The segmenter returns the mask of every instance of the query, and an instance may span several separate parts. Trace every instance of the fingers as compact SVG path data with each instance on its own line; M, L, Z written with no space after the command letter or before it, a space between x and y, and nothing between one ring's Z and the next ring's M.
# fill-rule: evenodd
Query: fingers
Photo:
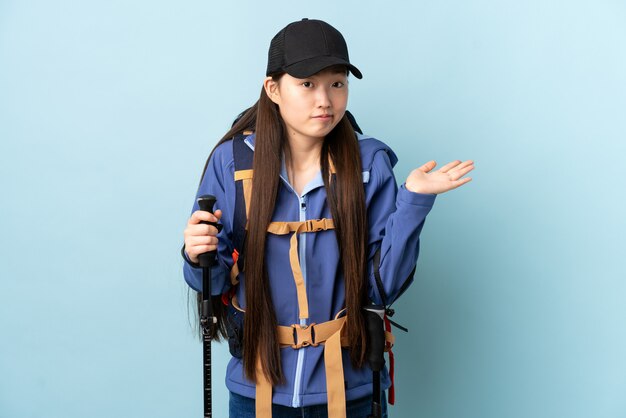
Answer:
M460 160L455 160L441 167L438 171L444 173L446 173L453 168L462 163L461 162Z
M455 160L441 167L438 171L444 173L455 170L462 170L470 166L474 167L473 166L474 162L470 160L463 162L459 160ZM432 170L436 165L436 161L432 160L419 167L419 171L420 170L424 172L428 172Z
M184 231L184 236L185 248L190 260L195 262L198 255L209 251L213 251L217 249L218 241L218 229L214 226L199 222L218 222L221 218L222 214L221 210L217 210L213 215L210 212L198 210L193 212Z
M217 236L218 230L215 226L199 222L218 222L222 215L221 210L217 210L214 214L206 211L196 210L198 211L193 212L189 220L186 228L184 232L185 240L187 237L198 236Z
M196 211L191 215L184 233L185 250L189 258L192 262L197 263L199 255L208 252L217 250L219 240L217 236L219 231L215 226L206 224L199 222L217 222L221 218L222 212L218 209L214 214L204 211Z
M453 180L457 180L459 179L474 169L473 161L470 160L465 162L450 170L449 170L448 174L449 174L451 179Z
M209 244L187 245L187 242L185 245L185 251L190 260L194 263L198 263L198 259L199 255L209 252L217 250L218 244Z
M468 160L458 165L449 171L462 170L470 166L473 168L474 163L473 160Z
M203 224L188 224L188 225L185 231L187 235L194 236L205 236L209 235L213 236L217 236L219 230L215 226L211 225Z
M436 161L432 160L419 167L418 169L426 173L427 173L433 169L436 165Z
M206 246L217 246L219 240L217 236L207 235L202 235L200 236L189 236L185 241L186 247L187 249L187 243L189 247Z
M211 222L218 222L222 215L222 211L220 210L215 211L213 214L209 212L205 211L197 210L191 216L189 220L188 224L198 224L202 221Z
M458 187L462 185L471 181L472 179L471 177L468 177L458 180L455 181L456 185L455 187Z
M447 164L439 169L438 172L445 173L449 174L449 175L452 180L456 180L466 174L474 168L474 163L471 159L464 162L459 161L458 159Z

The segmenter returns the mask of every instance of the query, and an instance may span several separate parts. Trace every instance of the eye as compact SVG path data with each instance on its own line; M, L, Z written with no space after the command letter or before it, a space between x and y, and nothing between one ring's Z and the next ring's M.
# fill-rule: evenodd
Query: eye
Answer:
M338 81L332 84L333 87L340 88L344 86L346 84L342 83L344 82Z
M313 86L312 82L308 81L306 81L301 84L301 85L306 88L309 88Z

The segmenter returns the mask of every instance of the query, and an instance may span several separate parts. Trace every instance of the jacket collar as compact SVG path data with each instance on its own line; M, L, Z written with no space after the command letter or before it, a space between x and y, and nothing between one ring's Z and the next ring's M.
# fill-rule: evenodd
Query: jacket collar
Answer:
M320 170L316 175L305 187L302 192L302 196L304 196L311 191L319 187L323 187L324 185L322 175ZM281 160L281 169L280 176L283 181L288 188L292 191L297 194L294 189L292 185L288 182L288 175L286 169L284 154L283 152ZM254 151L255 143L255 133L247 136L244 140L247 146Z

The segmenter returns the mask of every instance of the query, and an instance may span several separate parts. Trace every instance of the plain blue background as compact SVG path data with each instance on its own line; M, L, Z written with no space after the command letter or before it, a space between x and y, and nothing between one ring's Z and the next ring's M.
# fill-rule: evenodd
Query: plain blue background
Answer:
M178 252L204 160L235 115L258 99L270 38L287 23L305 17L326 19L346 35L353 62L364 72L364 80L351 79L350 107L366 132L388 142L401 157L395 173L402 182L410 170L433 158L441 165L455 159L475 159L474 180L462 188L439 196L425 224L416 281L397 306L397 320L410 328L410 334L397 333L397 405L391 408L392 417L459 418L626 418L626 285L623 274L625 223L624 157L626 153L626 7L623 1L465 1L359 2L66 1L2 1L0 8L0 418L200 417L202 413L201 344L194 337L194 318ZM228 350L222 345L214 345L215 417L226 416L226 392L223 382Z

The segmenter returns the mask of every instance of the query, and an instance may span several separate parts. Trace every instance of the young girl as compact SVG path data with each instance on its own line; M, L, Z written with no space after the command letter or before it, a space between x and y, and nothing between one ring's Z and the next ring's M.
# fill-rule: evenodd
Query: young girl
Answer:
M393 302L411 282L419 250L419 235L437 194L459 187L472 179L463 176L473 169L473 161L453 161L433 172L436 164L433 160L412 171L404 183L398 188L392 169L398 159L391 149L380 141L361 134L346 112L349 74L362 79L362 73L350 63L346 44L340 32L323 21L306 19L286 25L271 41L266 75L259 100L243 114L210 154L197 195L211 194L217 198L214 214L198 210L196 202L184 233L185 281L200 293L202 272L197 263L200 254L217 249L218 265L212 271L212 292L228 304L227 311L215 297L221 335L230 337L232 357L227 368L226 384L230 392L230 417L301 416L307 411L330 417L366 417L370 412L372 392L372 372L365 360L366 340L362 307L371 301L378 304ZM391 383L386 368L382 374L382 390L388 389ZM222 231L200 222L221 222ZM238 339L238 325L244 329ZM236 319L246 317L242 325Z

